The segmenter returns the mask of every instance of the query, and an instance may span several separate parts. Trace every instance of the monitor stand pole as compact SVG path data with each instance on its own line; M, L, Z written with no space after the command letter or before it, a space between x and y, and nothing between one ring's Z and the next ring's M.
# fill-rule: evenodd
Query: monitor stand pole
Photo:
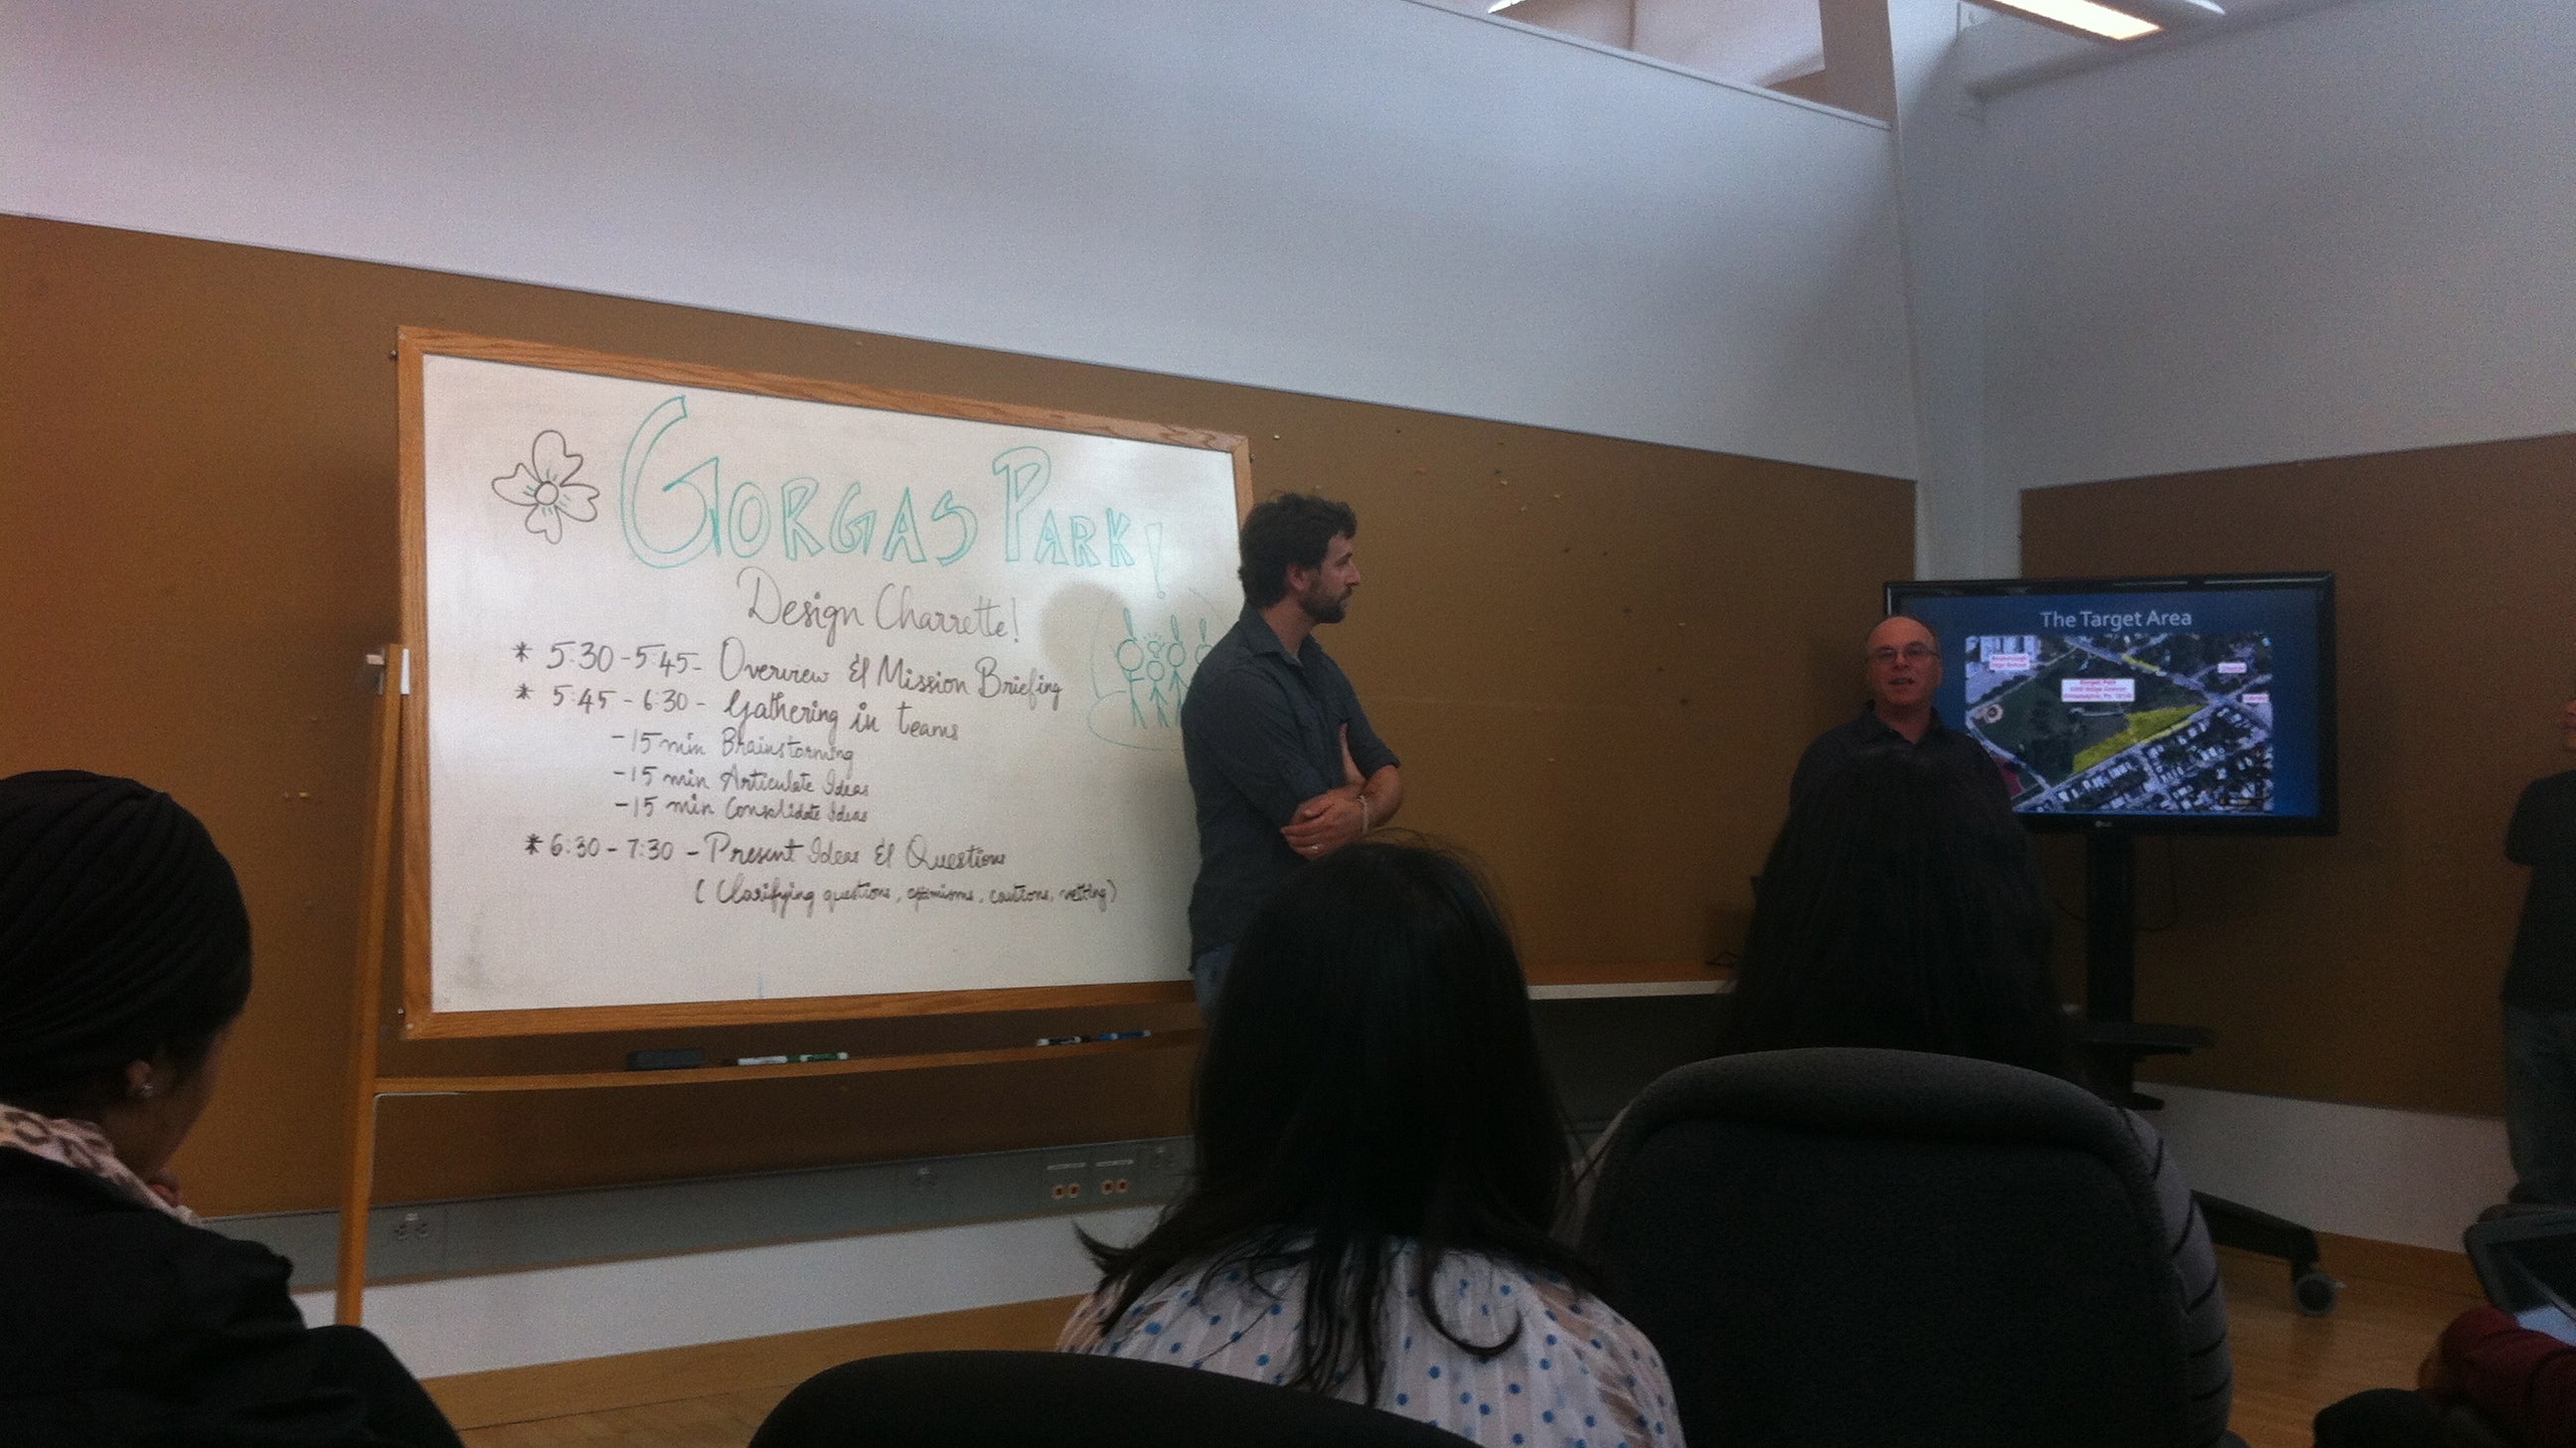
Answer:
M2135 836L2124 829L2097 827L2087 832L2086 1021L2080 1035L2096 1089L2113 1102L2144 1112L2162 1108L2163 1101L2134 1090L2135 1063L2145 1055L2182 1054L2214 1044L2214 1034L2204 1027L2135 1022L2134 1016L2136 915ZM2301 1312L2318 1316L2333 1309L2341 1285L2318 1269L2319 1247L2312 1229L2225 1199L2194 1193L2214 1243L2284 1260L2288 1264L2296 1304Z

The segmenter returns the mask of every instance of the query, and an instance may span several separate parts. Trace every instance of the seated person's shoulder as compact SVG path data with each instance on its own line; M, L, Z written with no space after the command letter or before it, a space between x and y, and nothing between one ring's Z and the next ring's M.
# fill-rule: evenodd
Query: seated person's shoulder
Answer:
M1489 1304L1502 1317L1505 1303L1517 1308L1519 1334L1504 1354L1517 1383L1526 1383L1529 1411L1607 1415L1631 1441L1650 1443L1668 1440L1673 1419L1668 1375L1658 1352L1642 1332L1614 1310L1556 1273L1509 1263L1495 1263L1490 1281L1491 1300L1479 1304L1473 1290L1461 1295L1460 1306L1473 1306L1480 1322Z
M0 1396L21 1397L78 1391L110 1383L148 1384L208 1351L236 1350L291 1339L305 1328L287 1290L289 1264L267 1249L179 1221L165 1213L121 1199L113 1188L53 1163L0 1151L0 1272Z
M1578 1363L1608 1357L1622 1363L1641 1355L1651 1358L1651 1348L1642 1334L1616 1311L1557 1273L1538 1267L1478 1255L1455 1253L1444 1259L1442 1276L1456 1282L1460 1299L1474 1307L1479 1318L1491 1307L1499 1317L1516 1308L1521 1321L1535 1328L1516 1347L1530 1357L1561 1357Z
M1603 1351L1615 1349L1623 1356L1645 1342L1642 1334L1626 1319L1603 1302L1553 1274L1532 1271L1528 1274L1533 1294L1544 1310L1555 1315L1548 1320L1582 1329L1572 1334L1576 1346Z

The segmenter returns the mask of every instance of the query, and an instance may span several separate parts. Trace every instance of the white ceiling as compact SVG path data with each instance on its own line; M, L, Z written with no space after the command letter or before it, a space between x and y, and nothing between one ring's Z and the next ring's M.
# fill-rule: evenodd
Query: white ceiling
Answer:
M1510 20L1577 36L1723 79L1754 85L1769 85L1818 70L1824 65L1818 0L1521 0L1500 13ZM1493 0L1435 0L1451 9L1487 13Z

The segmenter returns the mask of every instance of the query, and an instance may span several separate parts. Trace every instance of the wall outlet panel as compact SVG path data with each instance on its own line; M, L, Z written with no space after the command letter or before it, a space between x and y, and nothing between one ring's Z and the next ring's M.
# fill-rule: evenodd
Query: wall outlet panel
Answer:
M1016 1218L1068 1215L1171 1201L1186 1184L1192 1158L1190 1139L1173 1137L521 1195L382 1205L370 1211L368 1245L370 1282L460 1276ZM299 1290L330 1286L337 1253L337 1213L328 1210L209 1218L212 1229L270 1247L295 1263L290 1285Z

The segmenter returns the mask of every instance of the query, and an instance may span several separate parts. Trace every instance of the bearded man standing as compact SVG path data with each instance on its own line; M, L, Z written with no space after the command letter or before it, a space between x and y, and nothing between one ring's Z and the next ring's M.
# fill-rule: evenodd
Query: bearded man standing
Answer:
M1241 526L1239 575L1247 600L1237 623L1201 659L1181 706L1184 756L1195 802L1201 861L1189 908L1193 977L1202 1014L1212 1013L1237 940L1272 888L1306 862L1324 857L1394 817L1404 793L1397 757L1372 729L1348 678L1313 636L1316 626L1341 622L1361 578L1354 551L1357 517L1346 504L1292 492L1255 505Z

